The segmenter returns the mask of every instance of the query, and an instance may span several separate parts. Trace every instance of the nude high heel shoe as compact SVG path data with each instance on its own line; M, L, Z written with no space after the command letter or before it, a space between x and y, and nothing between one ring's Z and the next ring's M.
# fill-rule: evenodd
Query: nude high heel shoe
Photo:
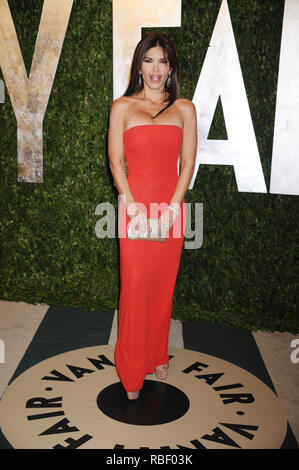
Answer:
M167 378L169 365L168 363L161 365L156 367L155 369L155 373L156 377L162 380L165 380Z
M140 390L132 392L127 392L127 396L129 400L134 400L139 398Z

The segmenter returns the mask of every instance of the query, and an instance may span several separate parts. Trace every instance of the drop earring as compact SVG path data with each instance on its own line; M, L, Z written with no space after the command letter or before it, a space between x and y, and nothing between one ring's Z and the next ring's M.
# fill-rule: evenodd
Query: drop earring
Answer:
M168 76L168 77L166 81L166 87L168 87L170 83L171 77L170 79L171 76L171 72Z
M139 73L139 82L138 83L141 88L142 81L141 83L141 75L143 74Z

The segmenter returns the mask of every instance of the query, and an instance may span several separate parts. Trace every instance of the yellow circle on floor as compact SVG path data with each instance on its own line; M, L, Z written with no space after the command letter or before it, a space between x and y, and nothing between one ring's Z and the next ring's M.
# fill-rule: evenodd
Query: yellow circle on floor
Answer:
M210 355L186 349L169 348L170 359L168 377L163 381L156 378L154 374L146 377L139 399L130 403L118 377L114 362L115 345L105 345L68 351L38 363L17 377L7 388L0 403L0 426L8 442L16 449L58 448L109 449L123 448L128 449L148 448L153 449L205 448L210 449L273 449L281 447L287 431L287 419L279 399L271 389L252 374L229 362Z

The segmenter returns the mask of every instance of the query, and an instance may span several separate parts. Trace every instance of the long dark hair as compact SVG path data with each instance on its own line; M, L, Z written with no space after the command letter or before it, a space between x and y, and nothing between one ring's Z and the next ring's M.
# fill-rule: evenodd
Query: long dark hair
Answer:
M144 88L144 83L141 75L141 85L139 82L139 71L143 60L147 50L153 47L160 46L167 57L169 61L170 67L172 70L169 84L165 84L165 90L170 94L166 99L168 102L167 106L157 113L153 118L157 116L174 103L174 101L178 98L179 92L180 74L180 70L176 48L170 39L165 33L159 32L151 32L141 39L137 45L134 53L131 67L129 84L123 96L131 96L136 94Z

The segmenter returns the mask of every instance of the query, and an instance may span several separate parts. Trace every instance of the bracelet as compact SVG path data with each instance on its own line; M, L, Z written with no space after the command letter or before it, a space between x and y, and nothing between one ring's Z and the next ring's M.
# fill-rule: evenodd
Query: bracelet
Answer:
M179 215L179 210L175 208L170 205L168 205L168 208L172 210L176 215Z

